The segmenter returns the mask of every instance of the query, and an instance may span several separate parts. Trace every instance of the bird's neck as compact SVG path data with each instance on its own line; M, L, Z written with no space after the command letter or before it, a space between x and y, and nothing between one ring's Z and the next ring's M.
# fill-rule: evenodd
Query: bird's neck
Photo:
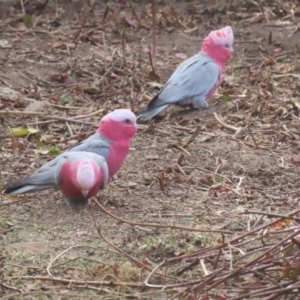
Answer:
M110 126L112 125L105 122L101 122L103 123L100 123L97 133L101 136L109 140L114 142L116 141L120 141L128 138L125 136L123 132L114 126Z
M226 63L231 57L231 52L220 45L211 44L213 43L211 42L205 42L202 47L201 52L205 54L210 57L213 60L213 62L214 60L221 70L222 71L223 71L226 65Z

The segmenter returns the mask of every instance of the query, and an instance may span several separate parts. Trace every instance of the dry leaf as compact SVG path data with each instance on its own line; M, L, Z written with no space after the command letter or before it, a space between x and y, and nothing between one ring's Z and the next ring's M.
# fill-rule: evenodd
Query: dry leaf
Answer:
M254 16L250 19L250 23L252 24L260 22L265 19L264 15L260 13L258 13L254 14Z
M183 53L176 53L175 56L176 57L184 60L188 58L187 54Z
M12 128L10 132L11 135L15 137L19 137L26 136L30 134L34 134L39 132L39 130L32 128L27 129L23 128Z
M40 101L36 101L34 102L30 102L29 105L28 104L24 110L27 111L31 111L36 112L43 111L44 109L44 103Z

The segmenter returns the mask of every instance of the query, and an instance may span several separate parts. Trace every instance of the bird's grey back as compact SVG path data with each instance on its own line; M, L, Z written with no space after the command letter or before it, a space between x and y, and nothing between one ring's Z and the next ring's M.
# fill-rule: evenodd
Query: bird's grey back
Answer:
M77 144L65 151L65 153L69 152L80 151L84 151L94 153L101 156L105 158L107 158L107 157L109 153L111 141L101 136L97 133L95 133L85 140Z
M156 106L168 104L173 104L177 102L185 101L186 102L181 104L190 104L185 100L197 97L201 100L205 101L206 97L209 92L215 85L218 80L220 73L219 67L210 57L205 54L200 52L181 63L181 64L172 75L158 95Z

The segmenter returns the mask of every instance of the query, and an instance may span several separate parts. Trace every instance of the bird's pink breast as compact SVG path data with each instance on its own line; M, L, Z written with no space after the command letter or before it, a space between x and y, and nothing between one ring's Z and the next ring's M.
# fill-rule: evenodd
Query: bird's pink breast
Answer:
M108 167L109 171L109 178L110 180L113 176L113 175L117 173L121 167L129 151L130 145L130 141L128 140L122 140L120 141L112 142L109 154L106 160L107 160Z
M222 73L226 65L226 62L231 59L232 55L230 50L223 47L224 46L214 44L214 43L210 37L206 38L202 47L201 52L205 53L207 55L217 64L220 69L221 73Z
M76 180L76 174L73 168L73 173L72 171L72 167L70 163L65 163L62 167L61 171L60 172L60 180L61 182L60 187L63 194L66 198L77 198L75 197L83 198L83 195L81 190L78 185L75 184ZM103 170L102 169L98 170L98 168L95 168L96 178L94 186L91 188L88 194L85 198L88 199L95 196L99 192L100 188L103 184L104 178Z
M96 180L94 185L90 190L86 198L88 199L97 195L97 194L102 187L104 182L104 176L103 171L101 168L98 173L97 171L96 178Z
M73 176L71 169L71 164L68 162L62 166L59 176L60 176L61 185L60 183L60 186L61 190L64 196L68 198L74 197L78 197L82 195L82 194L79 188L73 184L72 178Z
M226 63L231 57L231 52L220 45L215 45L211 39L207 38L204 43L201 51L207 55L215 62L219 69L219 76L217 81L214 86L210 91L207 96L207 98L210 98L214 93L220 84L222 80L222 75L226 65Z

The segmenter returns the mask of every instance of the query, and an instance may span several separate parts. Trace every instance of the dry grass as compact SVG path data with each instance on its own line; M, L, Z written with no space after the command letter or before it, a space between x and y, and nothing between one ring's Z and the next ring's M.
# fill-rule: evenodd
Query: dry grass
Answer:
M212 29L228 24L233 27L236 39L234 57L228 66L224 82L210 101L210 110L189 110L172 106L156 120L140 125L126 162L116 177L96 199L91 210L73 211L62 202L60 193L45 192L17 197L1 195L0 234L2 247L0 253L1 299L217 299L296 299L299 287L299 164L299 61L297 19L299 8L296 1L230 1L231 5L220 0L203 5L195 1L170 5L164 1L155 1L157 41L154 37L152 8L146 1L96 2L92 7L79 1L46 2L44 6L17 0L14 6L0 5L0 62L1 182L29 173L71 145L89 136L95 129L100 118L108 111L121 107L131 108L135 113L147 103L183 59L197 52L204 36ZM10 130L19 127L39 130L27 136L11 137Z

